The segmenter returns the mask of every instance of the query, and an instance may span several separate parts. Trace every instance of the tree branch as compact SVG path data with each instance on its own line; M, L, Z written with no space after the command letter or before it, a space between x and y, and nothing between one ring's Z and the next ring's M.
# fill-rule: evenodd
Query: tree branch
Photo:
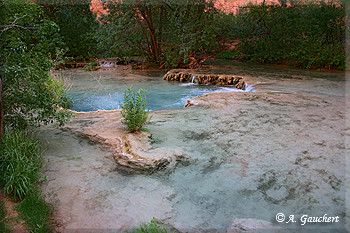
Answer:
M17 27L25 29L29 29L31 28L21 26L17 24L16 24L18 20L23 18L27 16L28 15L25 15L21 17L16 18L18 17L15 18L13 22L12 22L8 25L0 25L0 27L4 28L0 30L0 35L6 31L11 29L15 27Z

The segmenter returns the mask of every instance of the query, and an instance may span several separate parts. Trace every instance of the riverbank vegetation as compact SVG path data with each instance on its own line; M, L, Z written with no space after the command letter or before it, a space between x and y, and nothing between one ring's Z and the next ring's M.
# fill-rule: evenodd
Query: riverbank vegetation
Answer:
M10 132L6 130L0 141L0 171L1 175L0 180L0 186L4 193L6 195L13 198L14 200L19 201L15 208L18 212L20 217L25 220L25 224L29 230L35 230L35 232L50 232L52 228L51 218L52 214L52 208L45 200L41 193L40 186L40 181L41 169L43 164L43 160L40 155L40 149L38 141L34 137L34 135L21 130L13 130ZM6 218L3 217L4 224L6 224ZM5 227L6 225L1 226Z
M8 227L6 223L7 217L7 213L5 205L5 202L2 200L0 200L0 232L8 232Z
M267 4L263 1L256 4L241 5L234 13L228 13L234 9L219 9L214 7L215 0L167 1L142 0L108 1L100 1L100 9L93 8L90 0L79 1L75 0L66 1L60 0L36 0L35 3L41 6L42 14L45 19L54 22L59 29L56 33L55 45L51 44L51 48L59 48L70 61L84 61L88 63L97 58L103 58L116 57L123 61L131 60L135 56L141 57L143 61L143 67L172 68L197 68L205 59L218 58L232 59L247 62L255 62L279 64L285 64L306 69L345 69L345 1L341 0L334 1L324 0L306 1L282 0Z
M65 88L62 81L53 78L50 74L50 70L60 59L57 52L60 48L61 43L58 26L52 21L45 19L42 8L36 4L25 0L0 1L0 13L2 16L0 20L1 51L0 56L0 110L1 116L0 127L0 136L4 127L19 128L23 129L30 125L34 125L56 121L60 124L64 124L71 113L63 110L69 108L70 103L65 94Z
M60 61L61 47L63 41L60 37L58 25L44 17L42 7L30 1L22 0L10 0L6 1L0 0L0 48L0 161L0 185L3 192L14 200L18 201L16 208L29 230L37 232L51 232L51 206L45 202L40 190L39 181L43 161L40 155L40 148L38 142L26 129L30 126L55 122L62 125L68 120L70 113L66 110L70 104L62 80L56 79L50 75L50 69ZM8 220L4 218L4 224Z
M16 210L18 211L20 218L24 220L27 228L33 232L40 233L47 233L53 231L53 207L45 201L45 199L41 192L40 187L35 187L37 188L31 190L27 195L20 203L16 205Z
M238 56L244 61L248 61L268 63L281 63L308 69L312 68L345 69L345 7L344 3L319 1L304 3L297 1L280 1L281 4L277 4L267 5L263 4L257 5L250 4L245 7L240 9L237 15L233 18L233 22L227 27L230 27L230 37L241 40L234 52L234 56Z
M66 58L74 61L78 61L95 58L97 55L96 45L97 41L94 37L99 26L99 22L97 21L96 16L90 9L90 0L35 0L34 2L42 7L44 18L56 23L59 29L58 33L61 40L60 48L64 49Z
M214 7L212 1L202 1L198 0L170 2L170 1L159 2L155 1L131 1L116 2L111 0L106 6L108 10L108 14L100 18L102 23L101 29L96 36L99 42L99 48L102 55L107 56L128 56L136 54L142 56L147 63L152 63L164 68L173 67L191 66L192 68L196 68L199 58L207 56L210 52L216 48L216 36L219 25L216 25L216 20L217 11Z
M204 59L218 57L243 61L282 64L286 64L307 69L345 69L345 3L341 1L282 1L272 4L250 4L240 7L236 14L227 14L214 7L213 1L206 1L194 0L173 3L169 1L160 2L147 0L149 1L110 1L104 6L108 13L99 18L101 24L96 36L98 43L99 55L106 56L129 57L133 55L138 55L143 57L146 63L155 64L162 68L169 68L182 67L197 68Z
M33 135L18 130L18 131L9 132L5 131L5 133L1 139L0 144L1 148L0 149L1 154L0 163L0 170L1 174L0 183L4 191L5 195L10 195L18 199L22 200L33 187L39 179L42 165L42 160L39 153L40 151L38 141L34 139Z

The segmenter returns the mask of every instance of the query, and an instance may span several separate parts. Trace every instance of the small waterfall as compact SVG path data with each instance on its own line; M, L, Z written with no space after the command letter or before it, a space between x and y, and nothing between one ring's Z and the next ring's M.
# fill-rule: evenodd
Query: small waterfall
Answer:
M195 75L192 75L192 78L191 83L194 83Z
M117 67L117 62L113 61L100 61L99 63L100 67L107 68L112 68Z
M244 91L247 92L255 92L256 91L254 87L256 85L252 84L254 85L250 85L246 83L245 84Z

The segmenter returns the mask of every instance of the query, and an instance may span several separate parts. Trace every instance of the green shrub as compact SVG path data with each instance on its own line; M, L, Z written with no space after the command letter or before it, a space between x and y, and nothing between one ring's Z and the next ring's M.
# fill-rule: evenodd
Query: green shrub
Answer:
M242 59L246 61L270 63L281 63L288 64L307 69L315 69L324 68L345 70L345 41L346 37L345 24L346 15L344 2L340 1L337 3L330 1L320 0L322 1L290 1L288 5L283 4L280 0L280 4L261 4L257 5L249 4L245 7L241 7L236 15L231 27L231 36L241 41L237 47L242 54Z
M40 191L36 189L32 189L23 200L23 201L19 203L16 207L16 209L19 213L20 217L25 220L25 224L31 229L31 232L43 232L41 233L51 232L52 228L50 216L52 215L52 206L45 202L45 200Z
M93 61L91 62L87 65L84 67L85 72L86 71L90 71L97 70L99 67L99 63L97 61Z
M134 230L130 233L166 233L168 232L164 227L159 225L156 221L154 217L150 222L141 224L139 227L132 229Z
M136 94L131 88L128 88L128 89L124 91L124 101L122 105L122 109L121 113L124 119L122 121L123 124L126 124L130 132L134 132L139 130L145 125L149 122L148 115L149 117L149 107L147 110L147 103L146 101L147 91L140 88Z
M39 154L40 148L37 140L34 139L33 134L24 131L16 130L11 132L6 131L1 139L0 144L0 184L3 188L5 194L9 194L19 199L23 199L34 184L36 184L39 179L42 165L42 159Z
M234 50L223 50L215 56L218 58L229 59L236 59L240 57L241 55L241 54L238 50L232 49Z

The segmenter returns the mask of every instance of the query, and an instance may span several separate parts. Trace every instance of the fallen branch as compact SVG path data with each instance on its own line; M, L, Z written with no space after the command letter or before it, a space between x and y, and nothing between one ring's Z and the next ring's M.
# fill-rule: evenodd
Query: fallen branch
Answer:
M99 84L104 90L108 95L111 101L112 106L113 110L116 109L114 103L110 94L100 82L96 77L91 74L90 74ZM100 78L101 80L101 75Z

